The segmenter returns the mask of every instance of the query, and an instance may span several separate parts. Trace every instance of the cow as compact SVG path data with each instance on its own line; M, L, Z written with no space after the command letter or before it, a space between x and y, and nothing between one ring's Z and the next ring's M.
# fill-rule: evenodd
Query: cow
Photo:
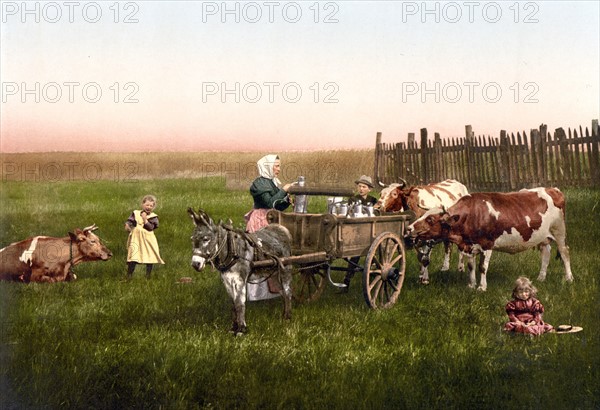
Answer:
M67 236L62 238L43 236L38 236L14 243L0 250L0 279L24 282L57 282L68 281L76 279L76 275L72 272L72 268L82 262L101 260L106 261L112 257L112 253L93 232L97 228L95 224L83 229L76 229Z
M461 183L451 178L441 182L418 186L411 186L404 180L400 178L401 183L394 183L384 188L381 192L377 207L384 212L413 211L419 219L428 209L445 206L449 207L462 197L468 194L467 188ZM429 284L428 268L433 242L423 242L416 245L418 258L421 265L420 274L420 283ZM441 271L449 271L451 251L450 242L444 241L445 254ZM459 255L458 270L464 272L464 266L461 255Z
M431 209L411 224L407 229L407 235L424 240L447 240L458 245L459 250L469 257L469 287L475 288L476 282L474 256L481 254L479 266L480 276L479 290L485 291L487 287L486 275L492 250L515 254L538 246L541 252L541 267L538 277L539 282L545 280L550 257L550 241L555 241L565 269L565 279L569 282L573 281L570 263L569 249L566 244L565 197L559 189L538 187L509 193L472 193L462 198L446 210L442 208Z

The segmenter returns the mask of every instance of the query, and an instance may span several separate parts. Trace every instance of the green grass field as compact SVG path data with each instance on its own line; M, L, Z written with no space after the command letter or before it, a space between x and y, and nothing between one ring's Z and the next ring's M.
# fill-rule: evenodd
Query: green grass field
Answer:
M246 189L227 190L224 178L199 179L140 179L136 184L113 180L38 182L5 180L1 185L0 246L34 235L65 236L68 230L97 223L100 236L115 255L110 261L81 264L75 270L79 279L71 283L45 284L0 283L2 364L0 408L125 408L212 409L247 408L342 409L356 408L559 409L600 409L600 330L598 270L600 190L566 189L568 240L571 250L574 284L565 283L562 262L552 259L546 283L535 282L546 309L545 320L554 325L566 323L584 327L583 333L563 335L548 334L537 338L504 334L501 330L506 318L504 306L510 296L514 279L521 274L536 279L540 262L537 250L514 255L495 253L490 264L487 293L467 289L467 274L456 272L456 254L449 272L440 272L442 249L434 250L430 286L417 285L418 269L415 253L409 251L404 288L394 308L382 312L367 309L358 275L348 294L338 294L330 287L317 302L294 306L292 322L281 321L282 302L277 299L247 304L248 335L236 338L230 334L230 302L217 274L210 269L199 273L190 268L192 223L186 212L187 206L202 207L216 220L231 218L237 227L252 204ZM140 267L131 282L124 284L127 235L122 224L146 192L156 194L161 225L156 233L166 265L156 267L149 282ZM323 211L325 198L313 199L309 211ZM192 284L175 283L182 276L193 276Z

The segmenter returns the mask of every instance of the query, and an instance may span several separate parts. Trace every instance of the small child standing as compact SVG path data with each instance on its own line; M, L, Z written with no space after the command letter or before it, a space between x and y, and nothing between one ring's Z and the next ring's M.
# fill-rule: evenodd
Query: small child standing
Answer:
M544 333L553 331L553 326L544 322L542 318L544 308L540 301L536 299L537 290L528 278L524 277L519 277L515 282L514 290L512 294L513 300L507 303L505 308L510 321L504 325L504 330L520 333L535 335L540 335Z
M149 280L153 266L155 263L165 264L160 256L158 244L154 231L159 225L158 217L153 211L156 205L156 198L152 195L145 195L141 201L142 210L134 210L125 223L125 228L129 233L127 244L128 250L127 262L128 266L127 273L127 280L131 279L137 263L142 263L146 264L146 276Z

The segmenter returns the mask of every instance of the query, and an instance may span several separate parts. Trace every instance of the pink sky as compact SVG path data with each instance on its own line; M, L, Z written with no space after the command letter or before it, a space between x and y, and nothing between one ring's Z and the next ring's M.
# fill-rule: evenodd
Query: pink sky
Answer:
M318 16L308 3L298 3L302 15L293 24L281 11L254 23L244 3L228 3L238 14L207 13L206 2L136 2L137 9L123 9L117 17L107 3L99 3L102 18L94 23L78 9L70 22L67 8L57 22L55 3L34 2L32 14L23 13L18 2L3 3L1 67L2 92L0 146L1 152L56 151L242 151L373 148L377 131L382 132L384 143L404 140L407 134L425 128L446 137L461 137L469 123L477 134L497 136L501 129L513 132L536 128L543 122L550 128L587 126L599 117L599 2L549 2L519 3L519 11L506 2L477 10L470 16L462 2L452 10L443 2L428 2L429 14L418 9L421 2L321 2ZM35 21L34 4L38 4L39 23Z

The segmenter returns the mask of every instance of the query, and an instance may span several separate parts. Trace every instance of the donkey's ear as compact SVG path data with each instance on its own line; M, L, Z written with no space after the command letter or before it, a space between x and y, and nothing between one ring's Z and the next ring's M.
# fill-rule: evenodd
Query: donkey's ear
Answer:
M200 220L206 225L209 226L213 226L214 224L213 220L212 219L208 214L201 209L199 209L198 212Z
M199 217L191 207L189 207L187 211L193 221L197 226L199 222L200 222Z

